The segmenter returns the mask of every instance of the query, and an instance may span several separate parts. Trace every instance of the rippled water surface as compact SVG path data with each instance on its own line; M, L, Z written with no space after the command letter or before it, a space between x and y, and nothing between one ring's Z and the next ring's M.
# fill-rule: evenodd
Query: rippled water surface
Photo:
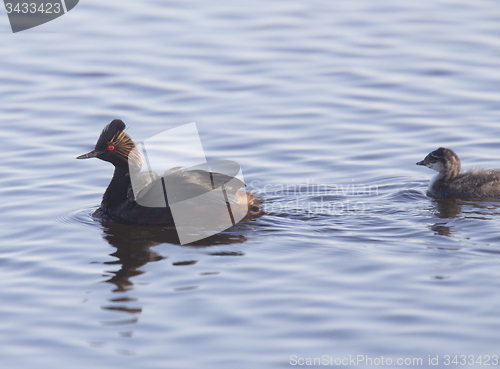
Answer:
M426 196L427 184L434 172L414 164L439 146L450 147L461 157L463 167L500 167L500 9L495 1L444 0L411 2L358 0L346 2L318 1L236 1L208 2L155 0L108 2L83 0L69 14L39 27L12 35L6 14L0 16L0 136L2 147L0 166L0 367L5 368L251 368L292 367L310 358L342 359L357 355L392 359L421 358L423 368L438 355L439 367L445 367L445 355L468 355L466 367L482 367L487 356L499 355L500 307L500 201L440 201ZM75 157L92 149L103 126L116 117L126 121L131 137L139 142L167 129L196 121L207 158L236 160L243 168L246 182L264 201L267 214L191 247L177 244L172 230L107 223L91 218L112 175L112 166L99 160L75 161ZM344 360L338 367L354 366Z

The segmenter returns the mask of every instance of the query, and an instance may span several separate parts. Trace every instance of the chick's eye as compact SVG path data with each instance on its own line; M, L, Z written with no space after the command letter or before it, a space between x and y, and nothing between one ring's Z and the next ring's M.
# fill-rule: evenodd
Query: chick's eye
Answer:
M110 144L108 147L109 152L110 151L114 150L114 146Z

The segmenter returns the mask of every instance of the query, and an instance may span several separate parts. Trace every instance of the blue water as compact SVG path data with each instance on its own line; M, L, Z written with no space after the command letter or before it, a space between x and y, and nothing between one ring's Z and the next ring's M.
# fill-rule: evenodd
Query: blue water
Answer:
M446 0L411 2L357 0L348 2L308 1L203 2L185 1L102 2L83 0L68 14L44 25L12 35L6 14L0 16L0 138L2 146L0 166L0 367L5 368L265 368L298 367L309 358L341 359L339 367L353 367L343 359L355 356L391 359L393 367L430 367L429 358L438 358L439 367L484 367L500 354L500 201L438 201L425 195L432 171L414 164L439 146L452 148L461 158L463 168L500 168L500 104L500 12L497 2ZM74 157L91 150L102 128L114 118L123 119L136 142L185 123L196 122L207 158L236 160L242 166L246 182L265 203L267 216L242 224L199 246L176 245L169 230L104 223L92 217L112 174L113 166L98 160L77 161ZM445 364L456 355L466 355L466 365ZM403 365L407 359L422 359L421 365ZM360 360L358 367L377 366Z

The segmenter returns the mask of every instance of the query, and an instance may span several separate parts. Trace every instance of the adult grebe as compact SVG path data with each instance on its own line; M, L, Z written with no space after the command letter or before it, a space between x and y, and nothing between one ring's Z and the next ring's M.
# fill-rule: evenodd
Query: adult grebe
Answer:
M129 168L129 160L135 161L140 168L140 158L128 155L136 146L129 136L125 131L125 124L120 119L115 119L103 129L94 149L88 153L77 157L77 159L85 159L95 157L113 164L115 168L113 176L103 196L100 208L96 211L96 215L100 215L108 219L128 223L174 225L172 214L168 205L164 207L152 207L142 206L137 203L132 189ZM225 188L227 196L228 206L234 206L249 207L243 211L247 214L243 221L262 214L259 200L245 190L245 185L240 181L230 181L232 178L220 173L211 172L209 177L206 171L198 170L184 170L179 168L169 173L169 181L173 181L177 188L188 188L189 192L193 197L206 194L213 190L213 183L226 183ZM161 177L155 180L160 181Z

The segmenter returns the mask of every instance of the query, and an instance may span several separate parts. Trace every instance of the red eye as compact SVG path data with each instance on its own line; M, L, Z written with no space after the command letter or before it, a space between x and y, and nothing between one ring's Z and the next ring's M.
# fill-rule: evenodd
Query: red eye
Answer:
M108 147L109 152L110 151L114 150L114 146L110 144Z

